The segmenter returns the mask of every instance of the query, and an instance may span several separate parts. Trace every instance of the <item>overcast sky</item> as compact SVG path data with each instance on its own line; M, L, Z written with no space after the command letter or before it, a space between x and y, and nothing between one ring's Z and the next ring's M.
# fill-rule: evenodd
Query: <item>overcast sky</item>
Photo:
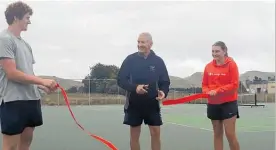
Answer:
M149 2L145 1L137 2L56 2L28 2L34 11L28 31L22 34L26 41L31 44L37 62L35 65L35 72L39 75L52 75L65 78L81 79L89 73L89 67L98 62L120 66L125 57L130 54L137 51L137 38L140 32L151 32L154 44L152 49L160 56L164 59L170 75L185 77L199 71L203 71L205 64L212 60L211 53L211 47L213 43L219 40L223 41L227 44L229 51L229 55L235 59L239 67L240 73L250 70L269 71L275 71L275 4L271 2L240 2L236 1L230 2L199 2L184 1L182 2ZM9 2L0 2L0 11L3 13L0 21L0 27L4 30L7 26L5 20L4 13L6 6Z

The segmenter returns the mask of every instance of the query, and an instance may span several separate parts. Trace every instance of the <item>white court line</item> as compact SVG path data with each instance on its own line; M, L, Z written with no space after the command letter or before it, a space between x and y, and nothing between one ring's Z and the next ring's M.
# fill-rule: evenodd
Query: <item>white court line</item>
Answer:
M170 122L165 122L165 123L174 125L178 126L191 128L198 129L206 131L213 131L213 130L205 128L200 128L193 126L181 124Z
M202 128L197 127L188 125L181 124L170 122L165 122L165 123L174 125L182 127L186 127L191 128L198 129L206 131L214 131L212 129ZM275 130L262 130L260 131L237 131L240 133L254 133L269 132L276 132ZM261 126L253 126L256 127L263 127Z
M276 132L275 130L267 130L253 131L248 131L244 130L246 131L237 131L240 133L257 133L270 132Z
M90 110L93 111L123 111L123 109L115 108L107 109L106 107L105 109L101 108L90 108L85 110L90 111Z

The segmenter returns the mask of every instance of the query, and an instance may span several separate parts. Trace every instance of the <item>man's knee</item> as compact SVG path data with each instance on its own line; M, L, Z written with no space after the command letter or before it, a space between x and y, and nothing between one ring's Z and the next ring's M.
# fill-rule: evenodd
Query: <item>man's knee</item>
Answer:
M150 132L151 137L159 138L160 136L160 126L149 126Z

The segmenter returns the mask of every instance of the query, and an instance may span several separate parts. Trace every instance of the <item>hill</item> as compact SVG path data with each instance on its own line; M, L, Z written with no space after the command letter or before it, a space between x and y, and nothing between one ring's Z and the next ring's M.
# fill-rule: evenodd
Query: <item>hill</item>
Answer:
M171 83L171 87L176 88L189 88L194 86L192 86L193 84L191 82L185 79L178 77L174 76L170 76Z
M193 87L201 87L202 81L203 72L197 72L193 74L192 75L185 78L184 79L190 82L191 84L192 82Z
M176 88L184 88L197 87L201 87L202 77L203 73L201 72L196 72L190 76L183 78L174 76L170 76L171 83L171 87ZM245 81L247 78L251 80L256 76L266 80L269 78L267 77L271 77L275 76L275 73L271 72L252 71L248 71L240 75L240 79L241 81ZM41 77L55 80L66 89L68 89L73 86L75 86L80 87L84 84L79 81L77 81L70 79L65 79L57 77L49 76L39 76Z
M58 82L64 89L68 89L74 86L79 87L83 86L83 83L79 81L77 81L70 79L65 79L53 76L40 76L40 77L48 79L52 79Z
M244 82L246 79L253 80L255 76L256 76L265 80L268 80L268 77L272 77L275 76L275 73L271 72L252 71L248 71L242 74L240 74L240 81ZM192 82L195 86L200 87L201 85L203 72L197 72L193 74L192 75L185 78L184 79L190 82L191 84Z
M272 77L275 76L275 73L271 72L267 72L255 71L248 71L243 74L241 74L240 79L241 81L245 81L246 79L253 80L255 76L256 76L265 80L268 80L268 77Z

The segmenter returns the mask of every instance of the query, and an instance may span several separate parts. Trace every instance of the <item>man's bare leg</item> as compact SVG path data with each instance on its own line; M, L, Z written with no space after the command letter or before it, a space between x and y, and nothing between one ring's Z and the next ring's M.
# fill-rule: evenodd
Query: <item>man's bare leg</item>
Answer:
M130 130L130 144L131 150L140 150L140 145L139 141L141 129L141 126L137 126L133 127L131 125Z
M1 134L3 135L2 138L3 136L2 143L2 150L17 150L17 149L19 142L20 138L20 134L14 135L9 135Z
M149 126L150 133L151 137L151 146L152 150L161 150L161 146L160 131L160 126Z
M20 137L19 143L18 145L18 149L16 150L29 150L32 142L34 129L33 127L28 127L26 128L25 128Z

